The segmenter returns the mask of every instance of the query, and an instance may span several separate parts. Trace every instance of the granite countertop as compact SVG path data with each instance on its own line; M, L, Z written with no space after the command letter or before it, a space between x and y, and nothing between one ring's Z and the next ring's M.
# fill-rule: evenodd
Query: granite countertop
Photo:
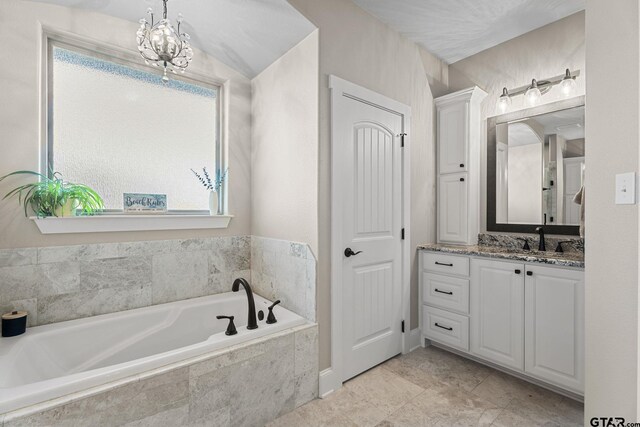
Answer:
M470 255L491 258L514 260L526 262L537 263L578 268L584 268L584 254L581 252L569 252L557 253L553 251L539 252L537 250L525 251L493 246L459 246L439 244L425 244L417 246L419 250L424 250L464 255Z

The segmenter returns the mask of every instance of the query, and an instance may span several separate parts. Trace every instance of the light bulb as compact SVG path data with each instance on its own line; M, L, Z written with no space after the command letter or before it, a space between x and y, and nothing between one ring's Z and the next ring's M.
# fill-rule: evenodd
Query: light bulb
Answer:
M497 102L497 110L501 113L505 113L509 108L511 104L511 99L508 93L508 91L506 87L503 90L502 94L499 98Z
M569 69L566 69L565 77L563 79L560 84L560 88L563 96L567 97L571 96L574 92L576 87L576 83L574 78L572 77Z
M539 103L542 96L541 92L538 87L537 82L534 78L531 85L525 93L524 98L525 96L525 102L527 106L535 106Z

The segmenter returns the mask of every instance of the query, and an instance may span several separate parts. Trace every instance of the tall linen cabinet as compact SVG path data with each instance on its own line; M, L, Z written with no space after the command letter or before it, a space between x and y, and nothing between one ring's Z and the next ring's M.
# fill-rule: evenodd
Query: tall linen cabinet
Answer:
M487 93L476 86L440 97L435 100L437 112L437 206L438 223L437 238L438 243L445 243L465 245L476 244L479 230L480 206L480 146L482 127L480 106Z

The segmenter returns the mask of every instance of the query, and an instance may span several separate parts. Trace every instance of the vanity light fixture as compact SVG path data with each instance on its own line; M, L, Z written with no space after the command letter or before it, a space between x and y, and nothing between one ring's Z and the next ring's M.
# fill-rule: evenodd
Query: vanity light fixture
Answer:
M189 43L190 37L186 32L180 33L180 27L183 21L182 14L178 14L176 21L178 26L175 29L167 17L167 4L168 0L163 0L163 18L156 23L154 19L154 11L150 8L147 9L147 13L150 17L150 22L143 18L139 20L140 26L137 32L137 37L138 49L146 63L157 67L162 66L164 70L162 80L166 84L169 80L167 75L167 71L184 73L193 57L193 51Z
M570 69L566 69L564 74L545 80L532 79L531 85L524 86L510 90L504 87L501 95L498 99L496 109L501 114L507 112L511 105L512 97L520 95L524 95L524 104L529 107L538 105L541 101L543 95L547 93L552 87L558 85L563 96L567 98L574 94L576 87L576 77L580 75L580 71L578 70L572 73Z
M505 113L511 105L511 98L506 87L503 90L502 95L498 98L497 108L500 113Z

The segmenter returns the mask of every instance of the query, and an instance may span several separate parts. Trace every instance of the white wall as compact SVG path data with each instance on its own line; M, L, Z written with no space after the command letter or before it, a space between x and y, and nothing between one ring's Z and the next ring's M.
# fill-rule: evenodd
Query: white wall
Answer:
M41 138L40 131L40 101L41 24L136 52L135 35L138 24L87 11L40 3L18 0L1 0L0 5L0 36L8 48L6 57L12 60L0 69L0 84L3 100L0 104L0 176L18 169L38 170ZM226 136L229 142L229 212L235 216L229 228L224 230L186 230L163 232L108 233L56 235L41 235L33 222L25 218L16 200L0 201L0 248L11 248L35 246L54 246L72 244L200 237L223 235L250 235L250 105L251 89L249 80L215 59L197 51L190 70L229 81L229 91L224 94L228 110L226 118L228 129ZM0 182L1 195L22 181Z
M529 84L532 78L543 79L563 74L566 68L582 71L577 80L576 96L585 95L585 64L584 11L575 14L481 52L449 66L449 85L452 92L475 84L489 93L482 105L482 118L485 129L481 143L481 230L486 230L486 118L497 114L496 103L503 87L514 88ZM558 87L543 96L543 103L555 102L561 99ZM523 108L523 96L513 98L510 111L515 111Z
M409 236L412 249L418 244L435 241L435 154L433 130L433 100L425 67L439 79L443 78L443 64L348 0L290 0L291 4L319 28L320 54L320 94L319 187L318 316L320 337L321 369L330 366L330 223L330 93L328 87L328 75L333 74L411 106L412 111L410 135L411 145L411 232ZM412 307L411 326L417 328L417 265L415 251L411 259L412 273Z
M638 206L634 205L614 205L615 173L638 171L640 130L639 124L640 108L640 32L639 3L635 0L608 1L598 0L587 0L586 29L587 58L586 157L585 187L586 201L586 386L585 426L594 417L625 417L628 423L640 420L639 401L639 342L638 338L639 278Z
M318 31L316 30L252 80L252 146L251 150L252 186L252 235L309 243L314 255L318 253L318 58Z

